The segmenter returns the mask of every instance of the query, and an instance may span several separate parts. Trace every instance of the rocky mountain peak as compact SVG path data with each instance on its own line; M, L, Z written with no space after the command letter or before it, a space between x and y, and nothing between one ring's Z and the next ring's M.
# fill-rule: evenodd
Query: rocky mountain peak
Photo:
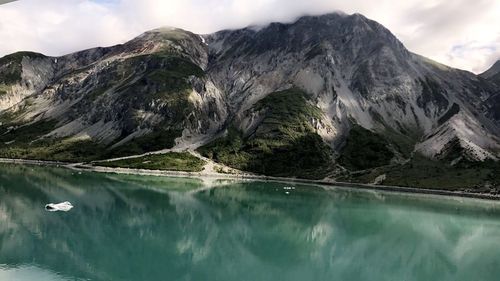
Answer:
M482 77L486 79L490 79L495 78L500 81L500 60L497 60L489 69L481 74L479 75Z
M303 16L290 23L272 23L264 27L222 31L207 35L199 35L177 28L162 28L149 31L123 44L110 47L89 49L57 58L20 55L0 59L0 121L7 125L0 126L1 141L9 144L9 151L31 153L30 149L25 150L21 140L50 139L55 141L66 140L68 145L83 142L105 148L105 156L120 156L170 148L195 148L215 142L212 152L223 156L233 152L249 158L236 161L241 169L261 172L252 159L269 161L269 168L283 161L297 163L304 148L311 150L306 154L315 156L307 159L323 167L326 173L332 170L332 159L338 155L357 170L400 161L415 152L430 158L454 161L464 155L473 160L498 159L500 155L498 96L494 83L470 73L442 66L408 51L392 33L380 24L359 14L332 13L318 16ZM360 139L370 140L373 147L359 143L348 149L355 154L346 156L345 144ZM387 155L372 162L357 158L372 154L376 156ZM27 126L22 131L8 131L14 126ZM2 63L15 57L18 64ZM367 147L368 151L356 155L358 149ZM279 160L272 157L285 153ZM32 135L32 124L38 131ZM31 135L24 137L25 130Z
M408 53L403 45L391 32L381 25L359 14L348 15L340 13L331 13L326 15L314 16L304 16L291 23L281 23L275 22L259 29L253 27L237 30L226 30L206 36L214 52L218 54L224 50L227 55L228 48L220 48L222 43L232 51L244 51L248 54L260 54L272 50L295 51L324 43L328 43L338 50L367 49L379 48L384 45L401 53Z

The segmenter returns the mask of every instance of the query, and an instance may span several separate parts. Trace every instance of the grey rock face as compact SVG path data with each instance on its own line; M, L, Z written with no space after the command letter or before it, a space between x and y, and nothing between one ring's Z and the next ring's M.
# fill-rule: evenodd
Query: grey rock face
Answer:
M498 60L492 67L480 75L482 78L487 79L491 79L498 78L498 77L500 74L500 60Z
M24 55L22 69L22 79L13 85L6 96L11 97L2 102L3 112L17 117L10 122L23 124L39 120L54 119L58 121L58 127L47 136L62 138L68 137L87 138L106 144L116 143L121 144L156 130L186 131L184 135L197 134L211 134L219 130L224 121L226 112L222 95L202 73L207 63L207 51L199 36L182 30L172 29L158 29L146 33L125 44L107 48L96 48L57 58L30 60Z
M291 24L273 23L260 29L228 30L201 36L177 29L159 29L148 32L122 45L106 48L96 48L57 58L22 56L21 79L9 84L1 83L0 116L15 116L10 123L28 123L36 120L55 119L58 125L48 136L62 138L88 138L107 145L118 146L157 130L181 131L177 139L177 147L196 147L217 137L232 123L245 132L258 126L259 116L251 108L270 93L295 87L302 88L308 95L308 100L323 112L323 120L311 120L311 124L326 142L336 151L340 150L350 127L355 124L383 135L389 132L411 138L417 151L433 158L440 157L450 143L458 143L476 160L500 158L500 119L498 115L498 86L489 80L493 72L479 76L442 65L408 51L392 33L381 25L360 15L329 14L323 16L303 17ZM2 59L0 63L0 77L9 63Z
M449 142L457 138L479 159L498 158L499 123L488 109L489 99L494 98L495 86L471 73L450 68L411 53L384 27L360 15L331 14L317 17L304 17L291 24L274 23L260 30L247 29L221 32L206 36L210 53L209 68L211 77L227 96L232 112L238 115L267 94L294 85L307 91L312 101L326 113L324 122L334 127L325 138L337 149L349 124L353 122L382 134L392 130L404 135L411 135L421 143L415 148L430 157L436 157ZM454 104L460 105L459 114L446 117Z

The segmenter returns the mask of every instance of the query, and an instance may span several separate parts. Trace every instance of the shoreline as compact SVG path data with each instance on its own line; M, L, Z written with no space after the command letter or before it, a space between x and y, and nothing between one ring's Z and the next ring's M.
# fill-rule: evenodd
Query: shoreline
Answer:
M95 166L82 163L73 163L53 161L36 160L14 159L0 158L0 163L9 164L34 165L43 166L55 166L80 171L114 174L149 176L170 177L176 177L199 178L206 177L222 179L256 180L289 183L311 184L332 187L340 187L356 189L372 190L413 194L433 195L453 197L470 198L500 201L500 194L482 193L478 193L463 191L456 191L435 189L380 185L358 183L342 182L323 180L312 180L295 178L277 177L249 174L250 173L236 174L212 173L175 171L122 168Z

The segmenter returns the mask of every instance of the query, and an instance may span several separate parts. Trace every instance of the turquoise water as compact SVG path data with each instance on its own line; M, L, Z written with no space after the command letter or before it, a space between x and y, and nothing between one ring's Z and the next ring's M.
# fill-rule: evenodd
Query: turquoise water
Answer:
M65 169L7 165L0 165L0 280L246 280L500 280L500 205L494 202L452 198L390 194L371 191L362 191L264 182L206 181L193 179L145 177L73 172ZM76 207L67 213L45 212L44 205L51 202L61 202L68 200ZM295 186L294 190L285 190L284 186Z

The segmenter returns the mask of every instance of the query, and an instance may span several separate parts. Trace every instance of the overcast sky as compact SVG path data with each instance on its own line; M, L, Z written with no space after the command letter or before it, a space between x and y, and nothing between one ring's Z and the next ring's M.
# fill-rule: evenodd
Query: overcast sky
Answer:
M500 57L500 0L318 0L21 0L0 6L0 56L17 51L26 50L41 52L48 55L60 55L96 46L107 46L124 42L147 30L163 26L171 26L178 27L198 33L209 33L222 29L243 27L254 24L264 24L274 21L291 21L301 15L343 11L350 14L357 12L377 21L389 28L410 50L448 65L478 73L484 71Z

